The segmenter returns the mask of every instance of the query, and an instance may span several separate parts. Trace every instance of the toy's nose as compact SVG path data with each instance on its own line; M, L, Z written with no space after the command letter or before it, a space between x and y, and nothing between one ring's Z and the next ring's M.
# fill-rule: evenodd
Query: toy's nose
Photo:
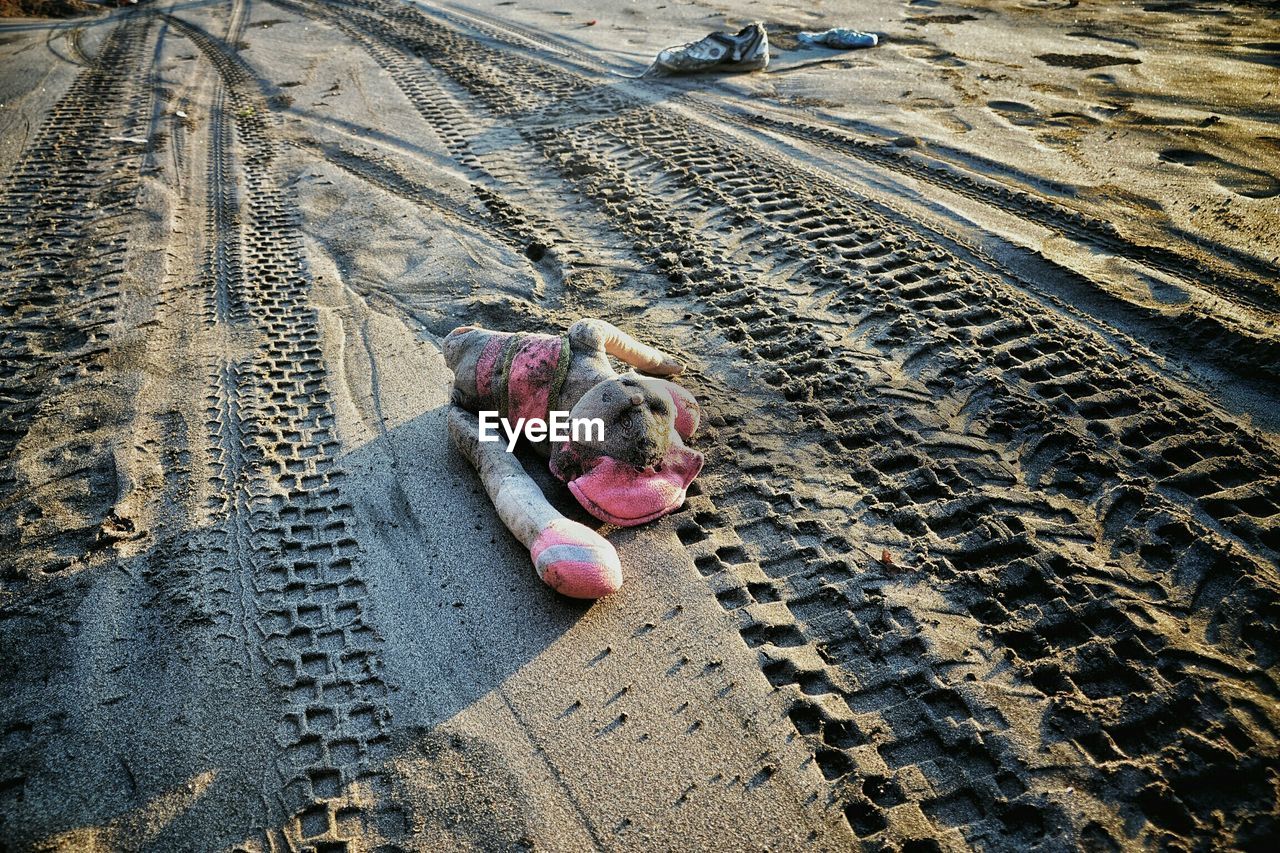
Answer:
M637 393L633 393L629 399L632 406L638 406L642 404L644 400L643 394Z

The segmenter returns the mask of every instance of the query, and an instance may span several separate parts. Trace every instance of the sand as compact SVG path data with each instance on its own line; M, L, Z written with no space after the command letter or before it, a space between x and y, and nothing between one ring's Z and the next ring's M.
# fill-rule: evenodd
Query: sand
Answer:
M235 0L157 3L66 21L11 20L0 31L0 838L13 850L867 849L1265 849L1277 834L1280 461L1277 456L1280 146L1275 129L1280 18L1264 3L935 2L771 4ZM541 584L444 433L450 380L439 342L457 324L554 331L583 316L601 316L680 356L704 409L706 468L682 510L640 529L606 529L628 576L620 594L590 605L561 598ZM775 60L763 74L636 80L657 50L759 18L769 26ZM880 47L848 53L798 48L794 33L835 24L878 32ZM534 456L524 461L564 513L589 521Z

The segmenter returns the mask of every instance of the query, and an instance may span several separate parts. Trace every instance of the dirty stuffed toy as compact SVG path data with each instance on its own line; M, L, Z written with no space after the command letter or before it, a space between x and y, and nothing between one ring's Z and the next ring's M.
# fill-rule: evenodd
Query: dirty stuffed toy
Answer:
M494 411L514 425L518 418L549 420L549 413L568 411L570 419L600 418L604 432L559 443L536 441L533 446L549 459L550 468L589 513L606 522L627 527L653 520L681 506L689 484L701 469L703 456L683 444L699 425L699 407L691 395L675 383L630 371L619 376L611 365L608 355L650 375L671 376L683 371L681 363L599 319L582 319L572 325L566 335L507 333L466 326L453 330L444 341L445 360L455 375L449 425L452 440L476 469L505 526L530 550L539 577L559 593L576 598L599 598L621 587L621 569L614 547L594 531L557 513L503 441L480 441L478 412Z

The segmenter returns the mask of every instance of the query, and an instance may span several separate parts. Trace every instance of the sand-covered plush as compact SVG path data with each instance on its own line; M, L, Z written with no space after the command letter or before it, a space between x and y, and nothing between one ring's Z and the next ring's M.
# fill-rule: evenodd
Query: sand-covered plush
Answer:
M603 320L585 319L574 323L565 335L507 333L466 326L453 330L444 341L445 360L455 376L450 431L454 441L476 468L505 525L530 550L540 578L561 593L577 598L597 598L617 590L623 579L614 548L590 528L559 515L502 441L483 441L479 415L489 420L495 412L507 425L551 420L554 412L567 413L567 420L580 423L595 421L599 428L556 441L553 436L531 442L548 458L552 473L567 485L584 509L602 521L621 526L635 526L658 518L683 504L687 487L702 467L703 456L683 443L698 429L699 407L690 393L672 382L630 371L619 376L608 356L658 377L676 375L684 369L677 360L640 342Z

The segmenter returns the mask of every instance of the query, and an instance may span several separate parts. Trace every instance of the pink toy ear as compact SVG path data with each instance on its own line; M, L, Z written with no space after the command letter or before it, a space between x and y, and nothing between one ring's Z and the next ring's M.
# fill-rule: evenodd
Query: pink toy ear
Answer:
M675 410L675 427L679 435L684 439L690 438L696 430L700 421L700 407L691 393L679 385L666 380L656 380L670 398Z
M600 520L623 526L635 526L655 519L679 507L684 501L688 484L698 475L703 463L703 455L678 444L671 446L659 466L649 469L640 470L609 457L602 457L591 471L569 482L569 488L585 509Z

